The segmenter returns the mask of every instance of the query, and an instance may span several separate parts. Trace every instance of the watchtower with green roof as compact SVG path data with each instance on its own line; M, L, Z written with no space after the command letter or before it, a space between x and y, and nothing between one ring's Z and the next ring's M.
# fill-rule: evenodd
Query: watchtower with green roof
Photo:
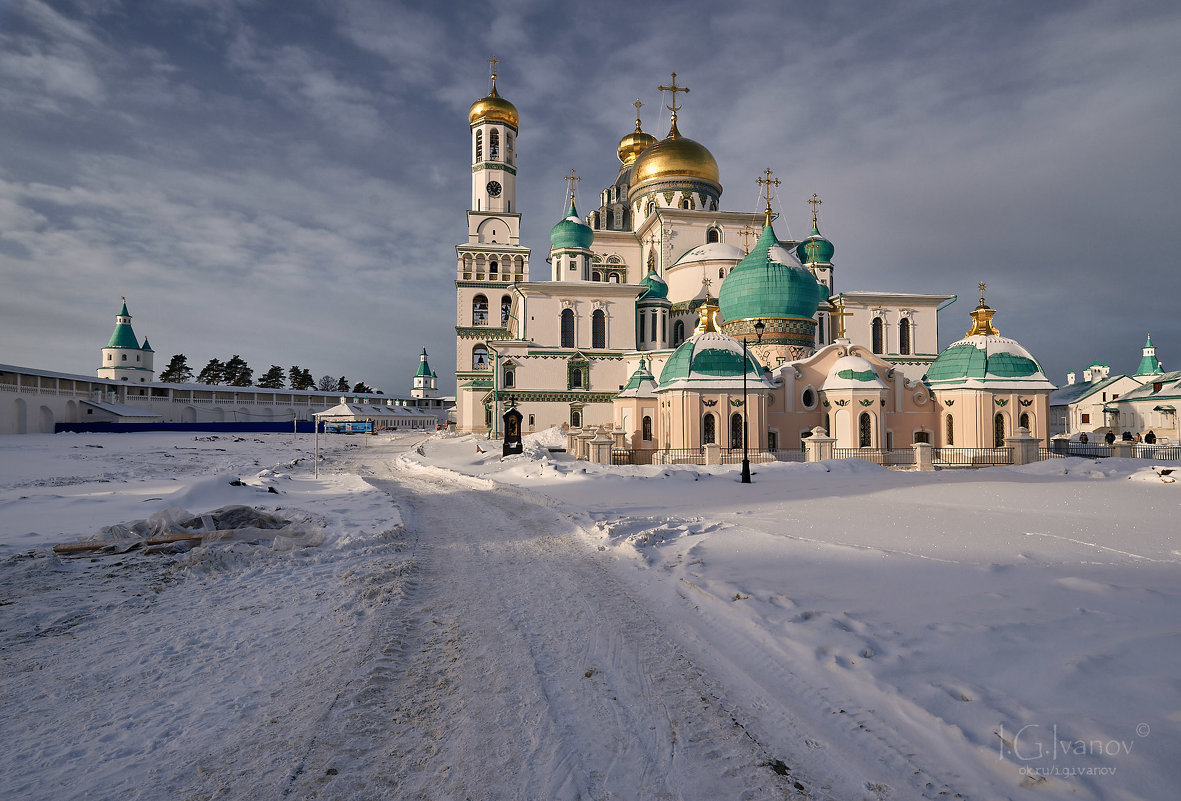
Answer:
M411 396L415 398L437 398L437 376L429 365L427 352L424 346L421 352L419 365L413 381Z
M96 372L97 377L134 383L148 383L154 381L154 353L146 337L141 345L133 331L125 297L120 311L117 315L115 327L106 346L101 349L100 365Z

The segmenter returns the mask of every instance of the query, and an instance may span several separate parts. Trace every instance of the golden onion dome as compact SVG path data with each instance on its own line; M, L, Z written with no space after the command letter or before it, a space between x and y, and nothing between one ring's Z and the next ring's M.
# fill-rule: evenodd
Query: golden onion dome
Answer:
M493 75L491 91L488 95L474 102L469 109L469 125L473 126L482 121L497 122L506 124L517 130L519 123L519 115L513 104L499 96Z
M689 176L720 185L717 162L705 146L679 134L674 114L668 137L645 148L635 161L631 182L634 187L649 180L671 176Z
M637 119L635 131L624 136L620 141L617 151L618 157L622 164L627 165L633 164L642 151L657 142L655 137L643 131L639 119Z

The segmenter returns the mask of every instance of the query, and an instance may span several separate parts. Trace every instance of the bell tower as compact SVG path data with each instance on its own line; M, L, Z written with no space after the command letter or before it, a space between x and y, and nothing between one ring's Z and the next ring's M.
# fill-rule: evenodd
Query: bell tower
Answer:
M519 119L517 111L511 103L500 97L496 85L497 77L496 66L500 61L494 57L489 59L491 88L489 94L472 105L469 114L472 166L472 196L470 208L475 211L512 212L516 204L515 188L516 170L516 139Z
M488 424L486 399L496 365L496 341L519 338L523 323L519 297L512 285L529 280L529 249L520 244L521 215L516 202L517 137L519 121L517 109L497 92L497 58L490 59L490 92L473 103L469 109L470 151L472 185L471 204L467 213L467 241L457 246L457 297L456 340L457 418L460 430L484 430Z

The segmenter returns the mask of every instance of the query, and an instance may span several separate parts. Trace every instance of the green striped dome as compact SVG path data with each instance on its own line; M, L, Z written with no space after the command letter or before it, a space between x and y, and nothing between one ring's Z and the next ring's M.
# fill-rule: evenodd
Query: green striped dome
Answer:
M724 280L719 295L720 312L726 323L746 319L789 318L812 319L820 303L827 299L827 289L786 250L780 244L770 224L768 224L753 249Z
M1027 350L1014 340L997 335L972 335L952 344L941 353L930 366L925 376L927 383L933 387L1006 385L1011 384L1052 387L1037 361Z
M822 264L830 263L835 250L833 243L821 236L815 223L809 237L797 245L795 252L799 260L805 264L813 263Z
M763 369L755 357L748 350L744 369L743 351L741 343L726 335L712 331L694 335L679 346L667 360L660 375L659 384L662 388L676 381L707 382L722 379L740 379L745 372L756 382L763 381Z
M573 198L572 197L565 217L556 224L551 230L551 242L554 249L564 249L568 248L589 249L593 241L594 234L590 227L581 221L576 210Z

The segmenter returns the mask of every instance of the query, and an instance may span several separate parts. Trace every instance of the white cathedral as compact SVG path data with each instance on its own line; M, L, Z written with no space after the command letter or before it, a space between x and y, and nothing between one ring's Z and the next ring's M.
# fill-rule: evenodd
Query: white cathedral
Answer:
M918 441L992 448L1022 425L1045 439L1046 396L1053 387L1030 354L995 330L982 295L969 336L949 349L971 342L983 355L970 365L962 349L938 366L938 312L954 295L835 291L833 245L818 232L818 197L813 193L812 233L801 241L778 239L773 226L771 170L758 179L768 199L762 211L721 210L722 187L717 162L705 146L681 134L677 125L678 95L689 90L672 81L659 89L672 95L669 133L660 140L637 125L618 142L619 175L600 195L598 207L582 218L576 208L573 170L565 208L552 230L545 276L530 275L530 250L520 243L521 210L516 194L518 111L498 93L494 72L489 94L472 104L469 111L472 188L467 241L457 246L457 426L463 431L494 432L509 399L522 414L525 433L555 426L624 428L631 447L692 447L735 438L742 376L749 378L752 448L798 447L799 437L820 424L841 446L886 448ZM940 403L928 372L943 393L985 390L977 400ZM749 344L750 364L742 362L741 342Z

